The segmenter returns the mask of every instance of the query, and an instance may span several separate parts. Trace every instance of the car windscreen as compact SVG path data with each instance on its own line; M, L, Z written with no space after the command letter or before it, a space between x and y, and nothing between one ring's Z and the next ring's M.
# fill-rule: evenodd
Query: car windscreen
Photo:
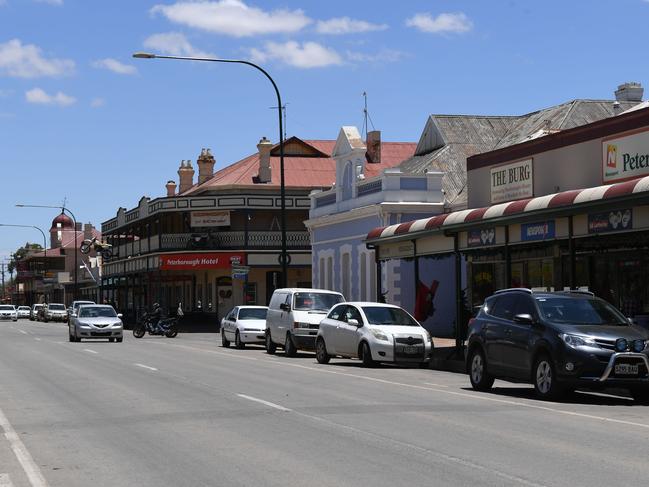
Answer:
M381 325L408 326L420 326L413 318L400 308L396 308L376 306L364 306L362 308L370 324Z
M299 292L294 294L294 310L306 310L329 311L330 308L343 301L342 296L337 294L310 292Z
M91 302L78 302L74 304L74 307L77 308L82 305L92 305L97 303Z
M64 310L66 309L64 305L62 304L50 304L48 308L50 310Z
M238 319L241 320L265 320L267 313L267 309L261 308L243 308L239 310Z
M21 306L17 309L25 311L29 311L31 309L27 306Z
M13 305L0 305L0 310L7 311L14 311L15 309Z
M85 306L79 310L79 318L88 318L107 317L114 318L118 316L112 307L101 307Z
M568 298L538 297L536 300L543 317L550 322L580 325L612 325L629 326L629 322L618 310L608 303L600 299Z
M43 305L41 304L36 304L32 307L34 307L34 309L39 309L43 307Z

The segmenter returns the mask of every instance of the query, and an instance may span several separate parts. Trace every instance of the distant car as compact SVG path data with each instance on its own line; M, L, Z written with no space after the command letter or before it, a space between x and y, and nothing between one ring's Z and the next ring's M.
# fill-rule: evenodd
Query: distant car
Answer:
M30 316L30 312L31 310L29 306L19 306L17 310L18 316L18 318L29 318Z
M18 316L17 311L14 305L0 305L0 320L8 321L9 320L14 321L18 321Z
M221 342L223 347L229 347L231 342L234 342L236 348L240 349L244 348L246 343L256 343L263 344L265 340L266 319L268 308L264 306L256 306L247 305L234 307L221 321Z
M316 358L319 363L327 364L332 356L341 356L347 358L360 358L364 366L370 367L379 362L388 362L418 364L422 366L427 366L432 356L433 346L431 335L408 313L400 307L388 304L369 302L346 302L333 307L326 318L321 321L316 340Z
M333 306L346 300L341 293L320 289L298 288L282 288L274 291L270 301L266 322L265 344L267 353L274 355L277 345L283 346L285 355L290 357L295 355L299 349L315 350L315 340L318 332L319 324Z
M122 315L116 313L113 307L109 305L84 304L78 307L78 312L70 317L69 325L69 342L79 342L83 339L95 339L104 338L109 340L109 342L123 342L123 324L121 320Z
M32 321L38 320L38 316L39 310L40 310L45 306L42 304L33 304L31 308L29 319Z
M48 303L45 307L43 311L43 318L42 318L44 322L55 321L59 321L63 322L67 321L67 310L64 304L58 303Z
M71 305L67 310L68 314L68 319L69 319L71 315L77 313L79 305L90 304L96 304L94 301L80 300L77 301L73 301Z

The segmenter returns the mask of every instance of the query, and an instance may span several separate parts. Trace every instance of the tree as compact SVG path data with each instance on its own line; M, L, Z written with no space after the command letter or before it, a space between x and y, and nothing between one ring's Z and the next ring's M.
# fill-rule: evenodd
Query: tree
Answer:
M17 266L17 262L21 260L27 256L30 252L37 251L42 251L43 247L39 244L27 242L24 246L19 248L13 253L10 261L8 264L8 270L10 274L13 273Z

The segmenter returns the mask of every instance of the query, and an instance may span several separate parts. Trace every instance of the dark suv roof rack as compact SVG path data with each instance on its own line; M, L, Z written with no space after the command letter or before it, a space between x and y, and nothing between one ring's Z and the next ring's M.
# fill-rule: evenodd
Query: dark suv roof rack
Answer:
M508 289L503 289L495 291L494 294L498 294L508 292L515 291L524 292L530 294L534 293L531 289L527 288L506 288Z
M557 291L557 294L579 294L593 296L594 298L595 294L593 292L584 290L580 290L574 289L576 290L567 290Z

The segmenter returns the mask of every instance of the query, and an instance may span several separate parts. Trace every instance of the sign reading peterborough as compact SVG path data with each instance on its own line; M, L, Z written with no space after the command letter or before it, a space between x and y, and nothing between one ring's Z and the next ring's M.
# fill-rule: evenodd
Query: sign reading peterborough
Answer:
M244 264L245 260L245 255L236 253L183 253L179 254L164 254L160 256L160 270L186 270L209 269L223 269L230 268L234 265Z
M495 167L490 170L490 180L491 202L496 203L515 200L533 196L533 159L528 159L501 166Z
M604 140L602 144L603 168L602 174L604 183L608 183L630 179L647 175L649 174L649 131L645 131L635 134L614 138Z

